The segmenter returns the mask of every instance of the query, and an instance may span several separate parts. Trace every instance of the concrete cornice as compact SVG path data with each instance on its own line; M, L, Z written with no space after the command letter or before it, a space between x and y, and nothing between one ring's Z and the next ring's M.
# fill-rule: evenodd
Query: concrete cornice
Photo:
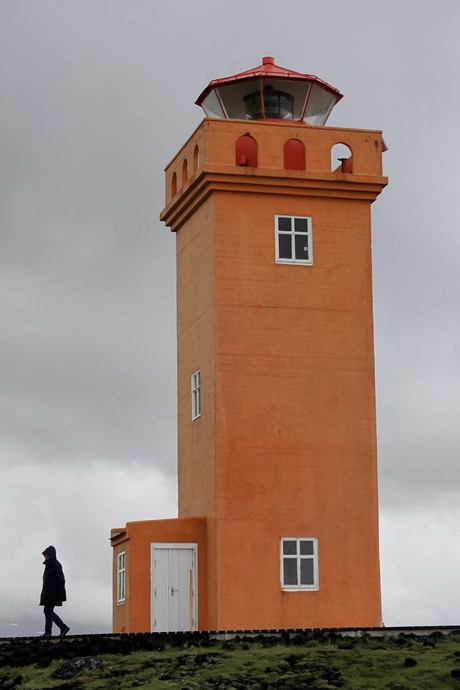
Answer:
M217 169L213 166L202 166L165 208L159 217L174 233L213 192L240 192L275 195L350 199L373 202L387 184L387 177L350 174L344 173L328 173L288 171L279 172L272 169L250 168L230 166L221 166Z

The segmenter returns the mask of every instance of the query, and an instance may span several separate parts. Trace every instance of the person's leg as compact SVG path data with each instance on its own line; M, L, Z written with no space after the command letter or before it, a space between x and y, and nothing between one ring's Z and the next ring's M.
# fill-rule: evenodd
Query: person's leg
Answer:
M53 622L60 628L60 636L62 637L66 635L69 631L70 629L54 611L53 610L52 618Z
M52 632L53 612L53 608L54 608L52 604L45 604L44 606L45 626L45 635L50 636L51 636Z
M52 617L53 622L62 630L65 626L65 625L59 616L53 610Z

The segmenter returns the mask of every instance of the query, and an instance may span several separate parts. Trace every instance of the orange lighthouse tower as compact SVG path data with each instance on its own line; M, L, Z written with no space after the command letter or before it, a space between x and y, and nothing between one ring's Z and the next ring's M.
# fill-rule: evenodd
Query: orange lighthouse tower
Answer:
M388 181L382 175L383 138L379 131L325 127L325 121L342 94L316 77L281 68L268 56L257 68L210 83L197 100L207 116L166 169L166 205L161 217L177 237L178 444L179 518L130 524L111 531L114 550L114 630L206 629L210 630L379 626L381 622L373 332L370 206ZM339 144L348 153L331 163L331 154Z

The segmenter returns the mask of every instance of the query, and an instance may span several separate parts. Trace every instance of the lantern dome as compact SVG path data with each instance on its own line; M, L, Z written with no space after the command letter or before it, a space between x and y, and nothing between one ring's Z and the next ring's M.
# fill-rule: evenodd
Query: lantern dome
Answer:
M207 117L216 118L251 120L271 120L303 122L310 125L321 126L325 124L333 107L343 96L337 89L313 75L299 73L276 65L273 57L263 57L262 65L229 77L212 80L196 100L196 104L202 107Z

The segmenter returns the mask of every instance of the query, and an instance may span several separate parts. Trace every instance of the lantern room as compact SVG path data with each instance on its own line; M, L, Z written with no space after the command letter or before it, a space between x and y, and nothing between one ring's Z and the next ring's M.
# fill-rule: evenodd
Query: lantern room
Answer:
M251 69L232 76L211 81L197 99L196 104L202 107L207 117L243 120L270 120L294 122L317 126L324 126L334 106L343 96L337 89L313 75L296 72L276 65L273 57L264 57L260 66Z

